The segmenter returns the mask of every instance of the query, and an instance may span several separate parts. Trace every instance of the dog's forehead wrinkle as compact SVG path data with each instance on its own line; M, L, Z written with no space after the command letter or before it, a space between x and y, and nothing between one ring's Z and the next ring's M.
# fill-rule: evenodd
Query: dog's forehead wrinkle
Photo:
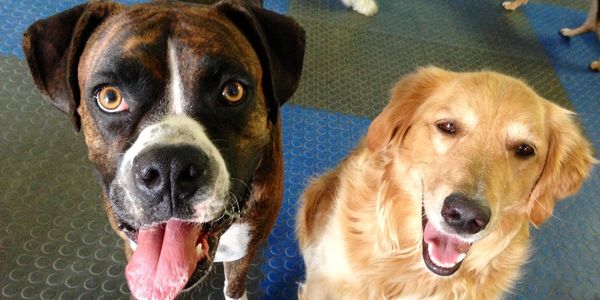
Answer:
M167 40L176 45L181 45L187 54L194 53L201 55L207 53L213 53L219 57L233 53L238 53L232 57L243 58L249 44L232 24L227 20L209 13L208 9L196 9L192 11L173 9L161 5L155 6L142 4L131 8L117 16L113 16L115 22L105 22L94 33L97 38L92 38L93 44L85 50L90 52L89 59L81 65L83 69L91 71L111 60L111 57L134 57L150 71L155 77L163 75L162 67L169 60ZM166 51L155 51L160 48Z
M142 51L153 45L158 43L163 44L168 32L163 29L169 26L170 18L165 15L155 15L146 16L138 21L136 23L132 28L131 33L125 35L124 40L120 42L123 51L131 53Z
M163 15L154 10L149 11L141 9L130 8L112 16L109 21L103 22L95 32L90 40L94 42L92 47L86 47L86 50L91 49L93 50L91 57L95 57L90 62L89 69L93 69L95 65L103 63L103 60L117 54L125 54L146 48L151 44L158 42L159 38L164 35L165 22L169 20ZM108 55L110 51L113 55Z
M177 45L180 45L182 49L187 51L185 55L195 54L199 57L204 53L215 53L219 57L230 54L234 57L244 58L246 49L251 45L236 26L230 21L219 16L211 14L210 11L207 13L194 14L191 12L186 12L179 15L173 19L172 31L170 34L170 38L177 41Z

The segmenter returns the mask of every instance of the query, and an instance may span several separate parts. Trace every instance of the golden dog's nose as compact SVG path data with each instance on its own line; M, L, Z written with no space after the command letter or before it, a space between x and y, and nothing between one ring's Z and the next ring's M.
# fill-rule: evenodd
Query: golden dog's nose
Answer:
M491 213L489 208L482 205L477 201L461 193L454 193L445 198L441 213L446 223L460 234L475 234L485 229L491 217Z

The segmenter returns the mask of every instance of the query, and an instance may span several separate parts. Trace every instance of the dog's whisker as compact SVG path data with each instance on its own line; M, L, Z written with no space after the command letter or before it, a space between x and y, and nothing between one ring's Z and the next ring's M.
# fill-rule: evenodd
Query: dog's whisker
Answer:
M567 222L568 224L568 221L561 218L553 214L553 210L552 212L538 200L536 199L533 200L545 211L549 214L550 218L554 218L562 222Z
M237 196L230 192L230 195L233 201L231 201L232 205L235 205L235 207L233 207L233 212L230 213L233 215L239 216L241 214L241 210Z
M231 218L229 219L235 220L240 217L241 213L241 211L239 205L239 201L235 195L231 192L229 192L230 200L232 201L227 201L228 203L227 205L219 217L213 220L212 222L217 223L222 220L226 218Z
M241 179L233 177L231 177L231 180L234 180L240 183L248 190L250 190L250 186L248 186L248 184L244 181Z

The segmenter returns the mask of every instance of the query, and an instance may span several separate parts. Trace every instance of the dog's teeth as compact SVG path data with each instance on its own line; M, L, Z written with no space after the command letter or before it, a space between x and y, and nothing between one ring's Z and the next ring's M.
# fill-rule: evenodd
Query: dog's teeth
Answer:
M133 251L135 251L137 247L137 245L133 240L129 239L130 250L131 249Z
M466 256L466 253L463 253L459 255L457 259L456 263L458 263L462 261L463 261Z
M202 248L202 243L199 243L196 247L196 253L198 257L202 256L203 252L202 250L203 246Z
M429 256L429 257L433 259L432 247L433 247L432 245L428 243L428 247L427 248Z

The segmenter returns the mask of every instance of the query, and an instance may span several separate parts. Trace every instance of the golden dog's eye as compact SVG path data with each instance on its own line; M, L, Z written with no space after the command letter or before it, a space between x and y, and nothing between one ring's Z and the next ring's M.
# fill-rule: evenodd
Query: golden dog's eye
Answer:
M128 109L128 105L124 100L121 92L118 88L111 86L104 86L95 93L94 97L98 105L102 110L110 113L123 111Z
M245 90L243 85L240 83L236 81L229 81L231 82L227 82L223 88L222 92L222 96L225 101L230 104L237 104L241 103L244 98L245 94Z
M436 124L437 128L444 133L449 135L453 135L456 134L457 130L457 128L453 122L449 121L441 121Z
M530 145L526 144L522 144L518 146L516 150L516 155L523 158L533 156L535 153L535 149Z

